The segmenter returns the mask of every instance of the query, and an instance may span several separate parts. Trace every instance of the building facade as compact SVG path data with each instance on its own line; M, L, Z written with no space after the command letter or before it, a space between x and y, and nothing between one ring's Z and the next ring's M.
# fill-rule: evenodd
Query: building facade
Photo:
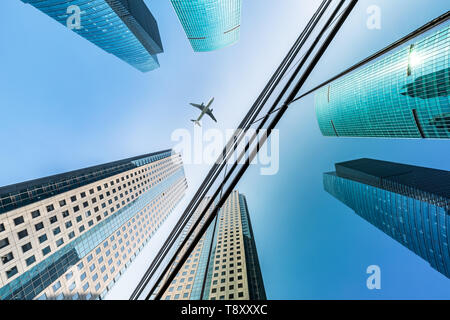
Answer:
M361 159L335 164L336 171L324 174L324 184L325 190L351 208L360 216L394 239L430 263L430 265L441 273L450 278L450 252L449 248L450 224L450 172L446 171L369 159Z
M316 114L321 133L326 136L405 138L435 138L446 139L450 138L450 105L449 101L450 79L449 53L450 49L450 28L447 23L444 27L434 30L428 35L414 41L395 52L384 56L372 63L334 81L318 90L315 97Z
M239 40L240 34L241 12L242 0L171 0L172 4L189 40L194 51L199 52L213 51L233 44Z
M153 70L160 66L156 55L163 52L163 48L157 23L143 0L95 0L91 1L79 0L64 0L60 1L50 0L21 0L25 3L28 3L107 52L114 55L142 72Z
M234 190L215 219L197 245L168 289L163 296L163 300L265 300L266 296L247 204L245 196ZM206 197L194 214L195 220L211 198ZM201 224L211 212L211 207L202 221ZM204 283L203 296L202 289Z
M95 299L104 297L182 198L187 187L181 156L169 150L154 153L57 175L0 188L0 299Z

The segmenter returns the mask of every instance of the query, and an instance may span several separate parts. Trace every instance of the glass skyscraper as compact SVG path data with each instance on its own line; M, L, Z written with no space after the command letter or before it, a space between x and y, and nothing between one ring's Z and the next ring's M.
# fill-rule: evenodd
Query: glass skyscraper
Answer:
M194 51L199 52L211 51L231 45L237 42L240 36L240 28L242 0L171 0L172 4L189 40Z
M335 165L336 171L324 174L323 178L325 190L351 208L360 216L397 241L417 254L430 263L433 268L450 278L450 252L449 248L450 224L450 172L446 171L369 159L360 159L341 163Z
M141 71L145 72L156 69L160 66L156 55L163 52L161 40L157 23L143 0L93 0L89 1L81 0L21 0L25 3L28 3L67 27L71 26L72 30L99 47L121 59ZM76 7L79 7L80 23L78 27L72 27L72 18L77 15Z
M26 182L0 188L0 299L92 299L103 298L183 197L187 186L181 156L171 150L167 150Z
M438 30L434 29L430 34L414 41L395 52L384 56L372 63L334 81L318 90L315 97L316 113L320 129L323 135L328 136L405 138L450 138L450 105L449 101L450 79L449 53L450 49L450 28L447 24Z
M215 219L197 245L168 289L164 294L162 300L266 300L266 295L258 258L256 246L245 196L234 190ZM195 220L211 198L205 197L193 216ZM211 212L212 208L210 208L198 229ZM204 295L200 294L204 283Z

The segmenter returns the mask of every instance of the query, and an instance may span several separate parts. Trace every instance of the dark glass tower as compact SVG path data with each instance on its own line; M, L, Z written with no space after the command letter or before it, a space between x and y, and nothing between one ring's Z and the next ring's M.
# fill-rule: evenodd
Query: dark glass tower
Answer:
M337 171L323 174L325 190L351 208L360 216L429 262L431 266L446 276L450 278L450 254L448 241L450 226L450 172L446 171L370 159L359 159L334 165Z

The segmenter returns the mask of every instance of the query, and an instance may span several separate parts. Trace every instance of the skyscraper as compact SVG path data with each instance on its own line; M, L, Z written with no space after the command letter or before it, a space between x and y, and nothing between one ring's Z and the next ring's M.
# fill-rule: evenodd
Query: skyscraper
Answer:
M166 300L224 300L265 300L266 296L252 228L249 213L245 196L234 190L223 206L215 220L209 227L168 289L162 297ZM197 217L205 207L210 198L206 197L193 215ZM204 295L200 294L204 283ZM211 207L206 216L211 213Z
M240 34L241 9L242 5L241 0L171 0L172 4L189 40L194 51L199 52L212 51L234 44L239 40Z
M450 138L450 103L449 99L450 85L449 51L450 45L450 26L446 25L438 30L433 30L429 35L415 41L393 53L383 56L374 62L330 83L318 90L315 99L316 113L320 129L323 135L328 136L406 138Z
M400 243L430 263L433 268L450 278L450 251L449 247L450 225L450 172L446 171L369 159L360 159L336 164L336 172L325 173L323 178L325 190L354 210L357 214Z
M187 187L181 157L170 150L166 150L79 170L8 186L0 188L0 255L2 262L0 266L0 299L94 299L105 295L165 220L181 199Z
M56 1L52 0L21 0L25 3L28 3L99 47L121 59L141 71L146 72L158 68L159 64L156 54L164 52L157 23L143 0L97 0L93 1L75 0Z

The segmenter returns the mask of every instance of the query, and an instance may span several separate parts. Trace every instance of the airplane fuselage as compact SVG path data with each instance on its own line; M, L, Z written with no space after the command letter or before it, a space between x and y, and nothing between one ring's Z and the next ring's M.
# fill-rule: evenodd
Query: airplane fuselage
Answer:
M200 115L197 120L198 121L200 121L206 113L208 110L209 109L202 104L203 109Z

